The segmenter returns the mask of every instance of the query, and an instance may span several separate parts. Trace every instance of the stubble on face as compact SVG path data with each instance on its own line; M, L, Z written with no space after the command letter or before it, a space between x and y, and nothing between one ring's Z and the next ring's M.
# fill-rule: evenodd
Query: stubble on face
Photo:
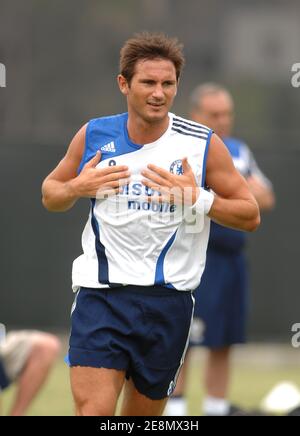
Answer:
M135 72L128 89L127 101L129 113L138 117L146 123L155 124L160 123L166 120L170 109L177 91L176 71L174 65L171 61L163 59L155 59L153 60L144 60L138 62L135 67Z

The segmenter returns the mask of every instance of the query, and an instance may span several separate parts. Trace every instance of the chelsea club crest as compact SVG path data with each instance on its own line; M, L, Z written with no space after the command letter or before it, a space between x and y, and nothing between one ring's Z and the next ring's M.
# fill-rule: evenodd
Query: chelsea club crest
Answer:
M182 175L183 173L182 162L181 160L177 160L173 162L170 167L170 172L175 175Z

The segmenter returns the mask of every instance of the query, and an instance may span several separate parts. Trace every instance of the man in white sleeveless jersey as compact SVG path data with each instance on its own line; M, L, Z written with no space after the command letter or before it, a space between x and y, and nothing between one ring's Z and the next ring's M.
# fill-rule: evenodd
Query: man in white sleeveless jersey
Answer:
M77 415L113 415L121 390L125 387L121 415L161 415L168 398L174 390L187 347L194 304L192 293L199 284L204 267L211 218L224 225L246 231L254 231L260 222L258 207L244 180L235 169L228 151L222 141L206 126L184 119L169 112L176 94L184 59L181 46L178 41L161 34L141 33L126 41L121 51L118 83L121 93L126 97L128 112L120 115L93 119L81 128L72 141L65 156L43 183L43 204L49 211L60 212L70 209L79 198L86 197L91 199L91 210L82 236L83 254L73 262L73 289L76 295L73 307L69 355L72 389Z

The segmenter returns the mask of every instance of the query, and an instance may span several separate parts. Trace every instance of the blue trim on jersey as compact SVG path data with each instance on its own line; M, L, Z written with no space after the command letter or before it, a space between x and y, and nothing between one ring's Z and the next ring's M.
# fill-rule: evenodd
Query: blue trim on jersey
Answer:
M196 127L196 126L193 128L187 126L183 123L174 122L173 120L173 126L174 126L187 131L199 134L203 134L206 139L209 132L204 131L197 128Z
M93 158L99 149L101 152L101 161L109 159L113 159L118 156L130 153L141 149L143 147L131 142L128 135L127 128L128 113L125 113L117 115L98 118L90 120L87 126L85 140L85 147L81 161L77 172L80 173L84 165ZM114 143L114 151L100 150L106 145L112 142Z
M165 283L164 271L163 270L165 257L176 236L177 232L177 229L165 246L160 254L160 255L157 262L155 276L155 280L154 285L164 285Z
M91 124L90 121L87 125L85 136L85 144L84 153L83 153L81 161L77 171L77 175L79 175L82 170L83 167L87 161L86 160L87 153L88 147L88 142L89 132Z
M185 130L181 130L178 128L172 127L172 130L183 135L190 136L202 139L206 139L207 137L204 132L199 132L199 134L196 134L184 131Z
M123 284L109 282L108 269L108 262L105 251L105 248L100 239L100 232L99 225L96 218L94 214L94 210L96 199L91 199L92 206L91 209L91 222L95 237L95 247L97 255L98 261L98 280L100 284L108 284L108 286L112 288L115 287L119 287Z
M204 188L205 186L206 172L206 168L207 158L209 147L211 137L214 132L213 130L210 130L207 138L204 155L203 159L202 174L201 187Z
M245 146L245 143L242 141L238 139L231 137L223 137L222 139L224 143L229 151L233 159L234 158L239 158L241 155L241 148L242 150Z
M169 289L176 290L177 292L177 290L171 283L167 283L169 284L164 285L164 287Z
M104 284L109 284L108 273L108 262L105 251L105 247L103 245L100 240L100 235L99 226L96 218L94 214L94 210L96 199L91 199L92 206L91 211L91 222L92 226L95 236L95 247L98 259L98 279L99 283Z
M206 132L204 133L208 134L210 130L209 128L201 124L194 122L190 122L192 121L188 120L174 116L173 120L174 122L178 122L182 124L185 124L191 126L200 130L206 130Z
M233 160L240 158L243 159L244 163L248 163L245 167L245 171L242 172L242 175L247 178L251 176L252 174L252 169L251 164L247 157L249 157L249 150L246 144L242 141L238 139L231 137L226 137L221 139L223 140L223 141L230 153ZM246 159L245 161L245 156L242 155L246 154Z
M129 145L134 148L136 149L134 150L140 150L143 146L144 145L137 144L132 142L129 137L127 126L128 117L128 113L126 113L124 119L124 136L127 143Z

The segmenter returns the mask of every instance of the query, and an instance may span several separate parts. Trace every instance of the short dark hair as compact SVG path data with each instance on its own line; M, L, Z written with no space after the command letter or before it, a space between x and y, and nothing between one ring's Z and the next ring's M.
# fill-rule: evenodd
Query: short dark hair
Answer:
M136 34L131 38L126 41L120 52L120 72L125 78L129 84L135 72L135 66L138 61L143 60L151 60L159 58L170 60L174 64L176 72L176 77L178 82L183 67L185 63L185 59L183 53L183 45L179 43L177 38L170 38L163 33L153 33L144 32Z
M197 86L192 92L190 96L190 109L191 111L195 110L195 111L199 110L202 102L202 100L205 96L209 95L213 95L221 93L226 93L232 100L232 97L228 89L224 86L220 84L213 82L207 82Z

